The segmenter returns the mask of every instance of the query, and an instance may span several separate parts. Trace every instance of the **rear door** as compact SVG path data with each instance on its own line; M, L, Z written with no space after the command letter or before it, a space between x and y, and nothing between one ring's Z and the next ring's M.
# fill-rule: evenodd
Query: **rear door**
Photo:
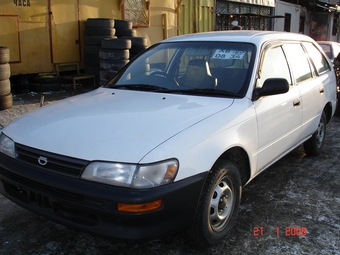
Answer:
M257 87L261 87L266 79L271 78L285 78L290 85L289 91L287 93L271 96L266 96L261 98L254 102L254 106L257 114L259 144L258 153L258 169L262 169L269 165L277 159L281 157L288 151L298 143L300 135L300 128L302 117L301 99L299 89L293 85L289 67L281 45L269 46L263 52L261 64L258 72Z
M326 96L326 91L330 91L330 89L326 89L326 86L331 86L334 81L335 76L330 67L328 62L315 46L309 42L304 42L303 45L299 43L293 43L285 44L284 48L292 68L293 76L301 95L301 105L303 112L302 118L301 139L303 139L316 131L324 105L325 105L326 101L330 96ZM309 54L307 54L306 49L308 50Z

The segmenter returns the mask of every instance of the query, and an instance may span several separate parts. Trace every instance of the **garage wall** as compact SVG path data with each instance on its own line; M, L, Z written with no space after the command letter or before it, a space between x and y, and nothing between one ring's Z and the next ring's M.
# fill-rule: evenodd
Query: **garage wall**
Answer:
M179 28L178 33L180 35L201 32L205 32L214 30L215 24L215 14L214 10L215 6L215 1L211 0L184 0L179 4L181 4L180 9L178 20L179 24Z
M73 62L80 62L83 67L85 27L87 18L106 18L121 19L124 15L124 0L111 0L107 1L97 0L0 0L0 46L7 46L10 50L11 75L37 73L54 72L54 63ZM137 37L146 37L149 46L166 38L182 34L201 32L213 30L215 17L214 8L214 0L148 0L150 11L150 22L149 26L135 28Z
M285 16L285 14L290 14L291 16L290 29L291 27L290 32L300 33L299 32L300 13L300 9L299 6L281 1L277 1L276 4L275 11L275 15L278 16ZM274 30L277 31L284 31L284 25L285 19L283 18L275 18L274 21Z

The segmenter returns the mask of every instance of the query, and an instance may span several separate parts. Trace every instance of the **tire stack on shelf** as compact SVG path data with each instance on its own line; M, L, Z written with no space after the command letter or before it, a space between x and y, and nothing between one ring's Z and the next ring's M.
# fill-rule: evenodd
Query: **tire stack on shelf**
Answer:
M122 38L114 39L104 38L101 43L101 49L99 50L100 68L100 85L103 85L122 68L129 62L130 53L129 50L131 47L131 40Z
M99 52L100 72L100 85L103 85L122 68L133 58L141 52L147 48L147 39L144 37L136 37L136 30L132 29L133 24L129 21L114 19L115 38L103 38L101 41L101 48Z
M10 80L9 81L10 75L10 67L9 63L10 57L9 49L8 48L4 46L0 46L0 110L4 110L12 107L13 105L13 99L11 91Z
M114 27L116 30L116 35L118 38L121 37L126 36L131 37L135 37L136 35L136 31L137 30L133 29L133 23L130 21L123 20L119 20L115 19L115 23Z
M133 25L133 23L129 21L121 20L115 20L116 37L120 38L124 38L132 40L131 41L130 56L130 60L132 59L141 52L144 51L147 47L147 39L144 37L136 37L136 30L132 29Z
M84 55L85 73L89 74L93 74L99 77L100 70L100 66L99 51L101 48L101 41L106 38L112 39L117 38L115 35L116 30L114 27L115 23L114 19L104 18L88 18L87 21L85 31L85 42Z
M131 41L130 57L130 61L131 60L146 49L148 48L147 45L147 39L144 37L128 37L124 36L124 38L132 40Z

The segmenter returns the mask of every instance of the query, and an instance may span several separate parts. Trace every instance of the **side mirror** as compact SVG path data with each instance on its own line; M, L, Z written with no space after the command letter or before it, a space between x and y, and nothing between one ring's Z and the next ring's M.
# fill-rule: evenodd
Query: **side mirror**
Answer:
M289 91L289 84L287 80L283 78L268 78L264 83L262 87L260 88L256 88L253 93L253 101L259 99L260 97L274 95L281 94L285 93Z

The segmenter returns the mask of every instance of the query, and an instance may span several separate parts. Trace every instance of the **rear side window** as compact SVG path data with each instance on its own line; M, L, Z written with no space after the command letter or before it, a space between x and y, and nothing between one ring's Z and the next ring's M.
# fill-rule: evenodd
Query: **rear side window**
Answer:
M337 55L340 53L340 44L337 43L333 45L333 50L334 58L338 56Z
M296 83L300 83L313 77L312 74L310 63L308 59L308 55L307 55L302 47L300 43L292 44L288 43L283 46L288 59L292 69Z
M329 44L320 44L321 47L329 59L332 59L332 52L331 45Z
M331 70L331 69L328 62L321 52L311 43L307 42L304 42L303 44L310 56L313 62L315 67L318 74L322 74L323 73Z

